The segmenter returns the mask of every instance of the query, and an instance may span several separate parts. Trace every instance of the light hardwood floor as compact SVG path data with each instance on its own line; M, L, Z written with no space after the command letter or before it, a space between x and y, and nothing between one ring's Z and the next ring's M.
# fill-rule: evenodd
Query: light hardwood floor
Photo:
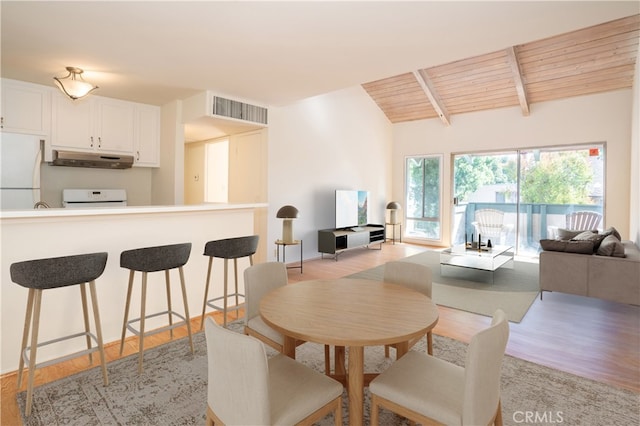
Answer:
M640 308L593 299L546 292L542 301L538 298L520 324L510 324L510 335L507 351L509 355L640 393ZM294 283L303 280L340 277L421 252L429 248L404 243L398 244L385 243L382 250L358 249L342 253L337 262L329 258L307 260L304 264L304 274L298 269L289 270L289 282ZM433 333L467 342L473 334L488 325L490 318L446 307L439 307L440 319ZM0 425L20 425L21 421L16 402L16 372L2 375L1 409ZM35 386L46 383L95 366L89 365L87 356L36 370ZM169 338L168 332L157 334L145 339L145 347L149 348L167 342ZM119 358L119 342L113 342L106 345L108 363ZM132 337L127 339L124 356L137 353L137 339ZM185 327L174 330L175 338L186 336ZM199 318L192 320L193 330L200 330L200 322ZM217 313L212 315L220 323L222 318Z

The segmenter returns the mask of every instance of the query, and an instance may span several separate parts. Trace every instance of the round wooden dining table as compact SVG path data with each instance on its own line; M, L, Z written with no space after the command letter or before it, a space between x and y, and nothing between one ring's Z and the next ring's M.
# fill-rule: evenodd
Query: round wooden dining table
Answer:
M364 389L373 375L365 382L364 363L364 347L395 344L398 358L405 354L409 349L408 345L410 340L424 335L435 326L438 320L438 310L432 300L423 294L399 285L364 279L339 278L341 279L304 281L277 288L262 298L260 305L260 313L265 322L284 336L283 354L295 358L296 340L336 346L335 377L346 383L349 398L349 424L354 425L363 425ZM348 348L348 365L345 372L344 347Z

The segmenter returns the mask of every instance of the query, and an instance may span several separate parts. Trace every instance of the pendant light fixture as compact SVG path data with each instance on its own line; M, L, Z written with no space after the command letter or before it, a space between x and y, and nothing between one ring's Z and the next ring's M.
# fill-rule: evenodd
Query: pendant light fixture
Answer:
M54 77L56 84L63 93L73 100L79 99L84 97L94 90L99 88L86 81L82 78L83 69L75 67L66 67L66 70L70 73L66 76L62 78Z

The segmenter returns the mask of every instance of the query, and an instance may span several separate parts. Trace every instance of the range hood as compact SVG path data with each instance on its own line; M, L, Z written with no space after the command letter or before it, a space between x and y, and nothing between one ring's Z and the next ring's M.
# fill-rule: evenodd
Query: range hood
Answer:
M54 150L52 165L59 166L81 167L90 168L123 169L132 168L134 161L134 157L130 155L120 155L96 153L92 153L68 151L60 151Z

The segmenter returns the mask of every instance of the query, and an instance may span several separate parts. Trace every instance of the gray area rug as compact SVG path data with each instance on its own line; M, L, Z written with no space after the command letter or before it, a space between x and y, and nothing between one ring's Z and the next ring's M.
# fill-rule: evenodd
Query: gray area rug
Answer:
M494 273L449 266L445 266L445 270L441 271L439 260L440 252L429 250L401 260L427 265L432 271L433 286L432 291L432 299L436 304L450 307L491 317L497 308L505 311L510 321L517 323L521 321L539 293L538 263L518 261L508 262L506 266L498 269ZM377 280L382 280L384 265L379 266L347 276L351 278L363 278Z
M79 425L204 425L207 394L207 365L205 334L201 332L194 335L195 355L190 353L186 339L180 339L145 352L145 372L141 375L137 374L136 354L108 364L110 386L103 386L100 368L96 368L38 387L34 391L34 404L31 416L22 420L26 426ZM502 397L504 425L540 424L591 425L637 425L640 421L640 395L505 355L502 371ZM463 366L466 353L466 344L444 337L434 335L434 355ZM322 344L306 343L297 348L297 359L318 371L324 371L324 350ZM367 372L382 372L393 360L384 357L382 346L365 349L365 368ZM381 425L408 425L405 420L389 412L381 411ZM24 414L26 392L17 395L20 410ZM344 423L348 424L347 396L345 391L343 403ZM426 351L424 338L411 350ZM242 322L233 322L230 327L239 333L242 329ZM368 395L366 390L365 424L369 418ZM330 415L321 422L322 426L334 424ZM270 357L276 352L268 348Z

